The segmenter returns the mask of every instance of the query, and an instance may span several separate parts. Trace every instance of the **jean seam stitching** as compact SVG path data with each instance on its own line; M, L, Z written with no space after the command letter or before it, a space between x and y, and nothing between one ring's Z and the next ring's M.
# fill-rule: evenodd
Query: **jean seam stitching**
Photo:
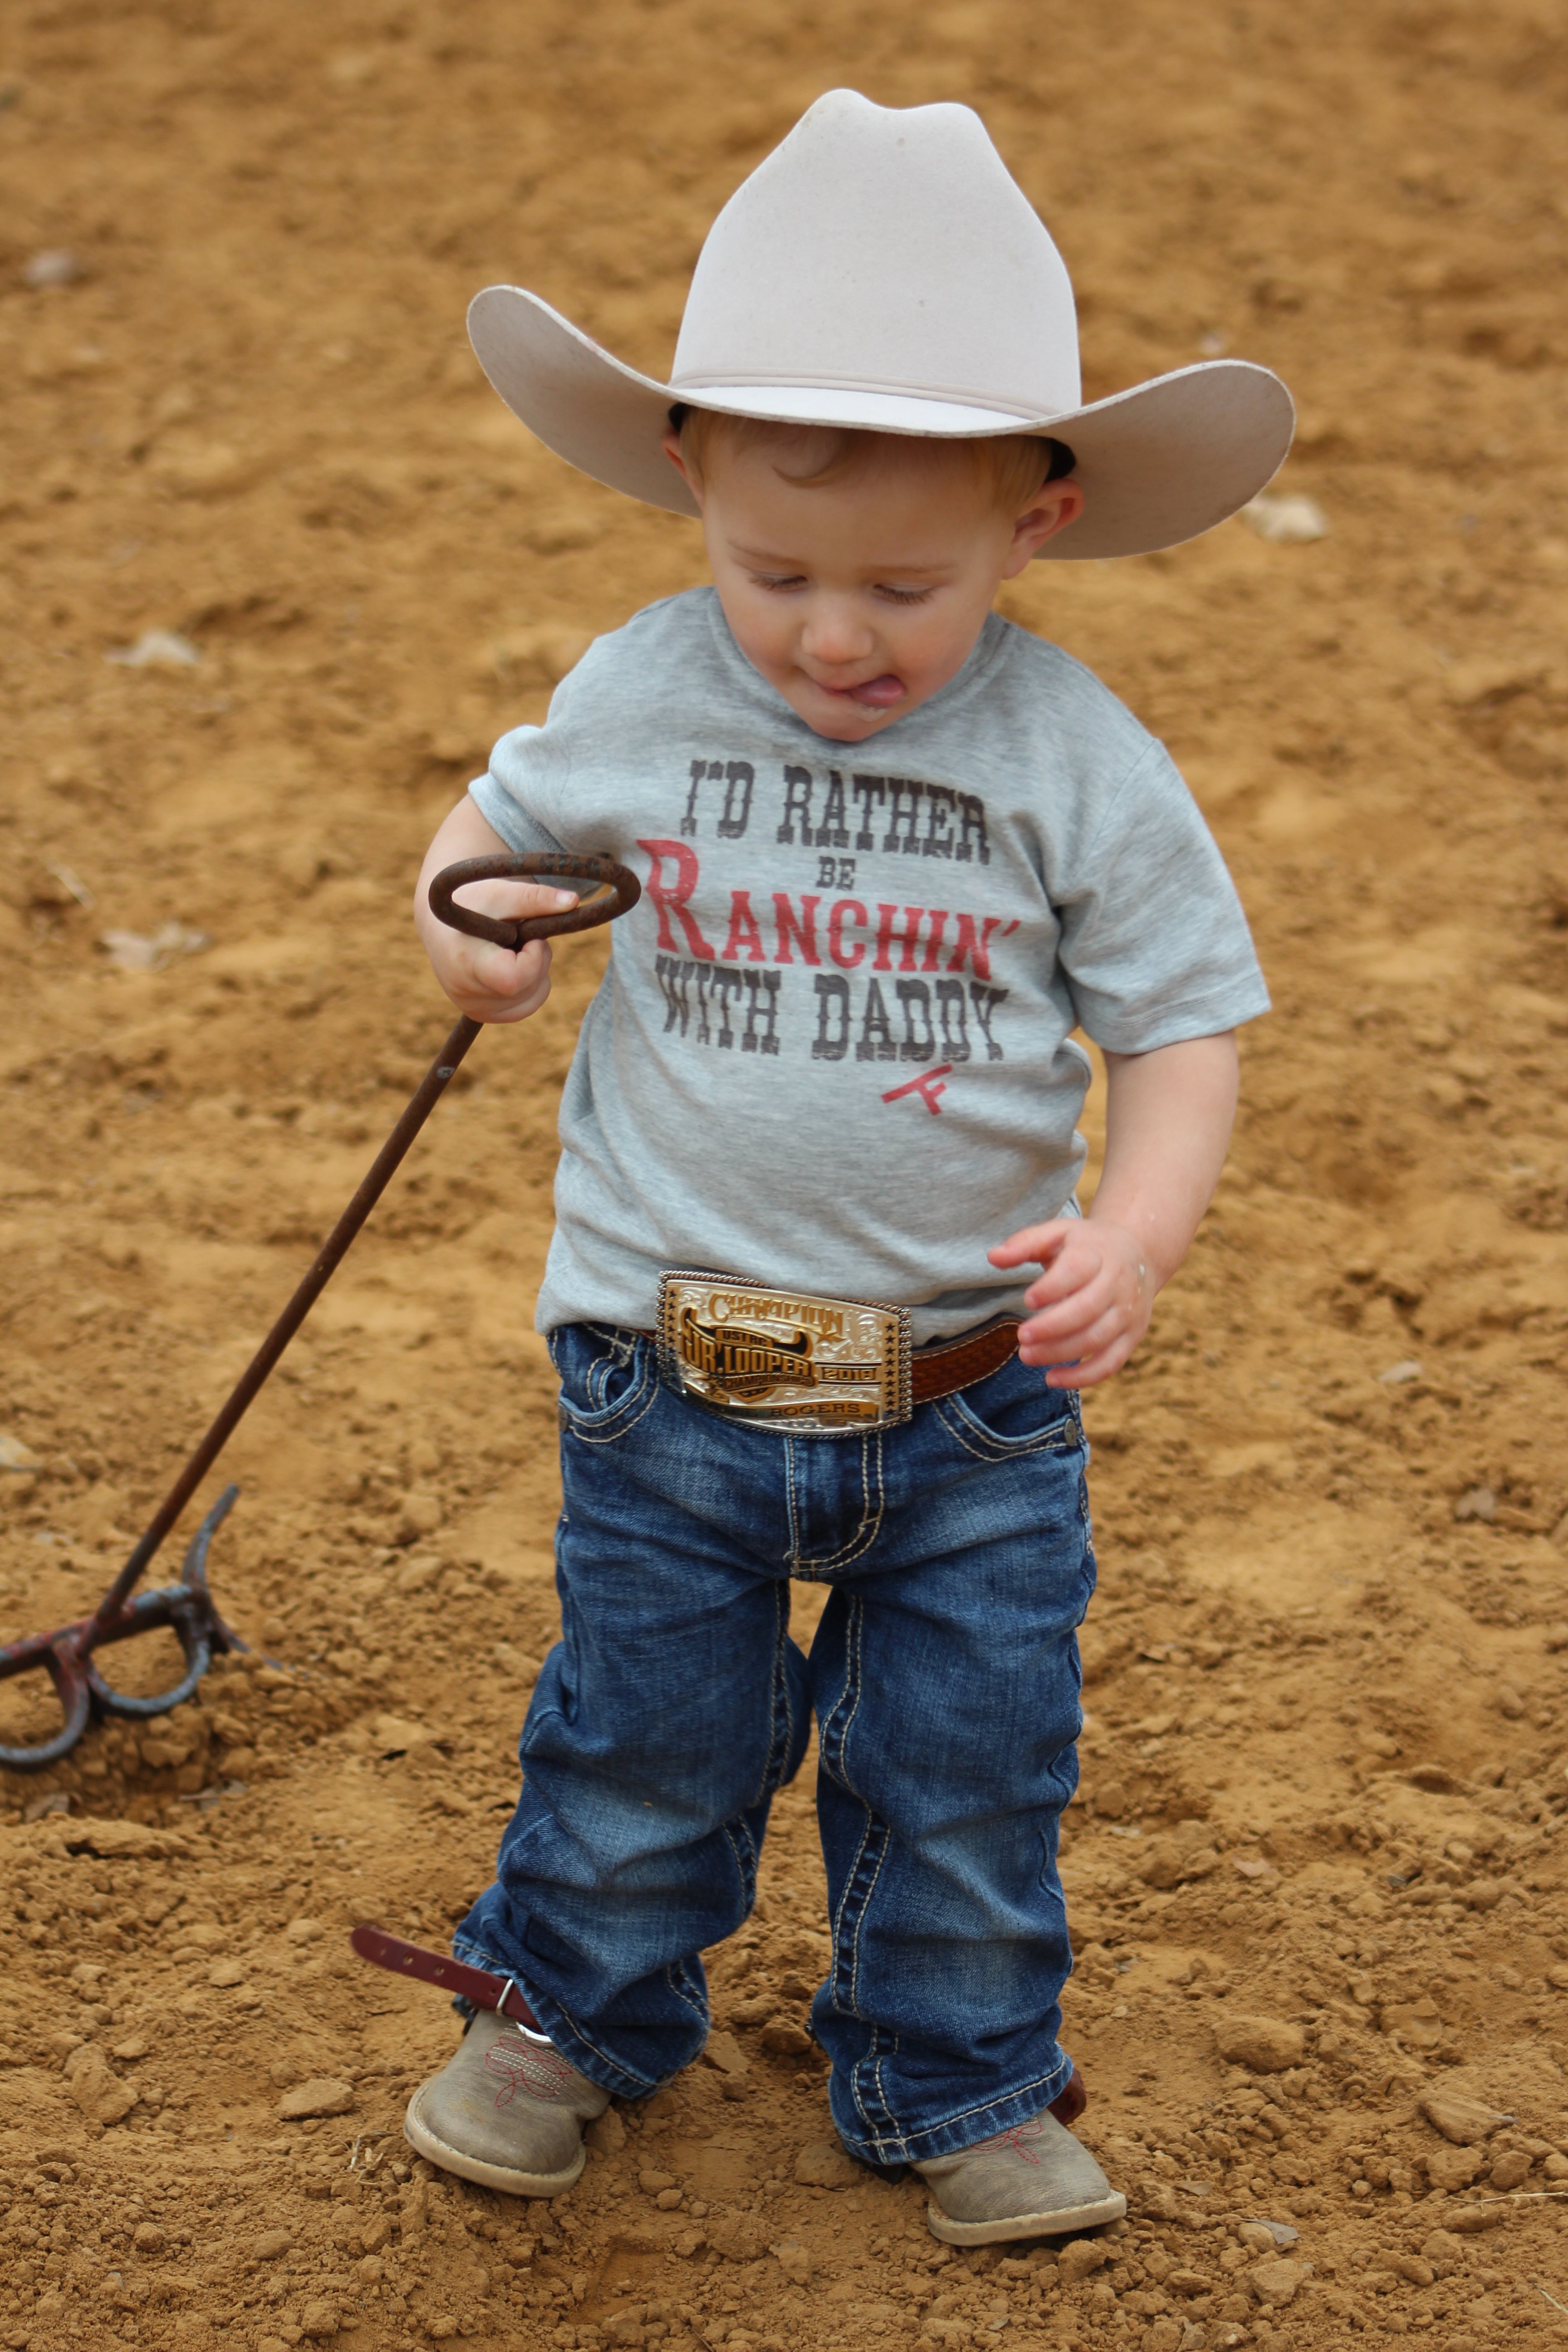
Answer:
M926 2137L931 2129L945 2129L963 2123L967 2117L1005 2104L1012 2099L1024 2096L1051 2082L1053 2075L1061 2073L1061 2063L1067 2063L1070 2074L1070 2062L1064 2052L1058 2067L1043 2076L1019 2085L1003 2096L993 2097L973 2107L960 2111L943 2119L942 2125L928 2126Z
M684 1963L674 1963L665 1971L666 1980L673 1995L683 2002L695 2017L705 2024L709 2022L706 2003L697 1998L694 1991L689 1991L677 1979L683 1972Z
M787 1563L792 1572L805 1565L800 1554L800 1529L796 1503L795 1441L786 1438L784 1444L784 1459L787 1519L789 1533L789 1546Z
M504 1978L511 1973L488 1947L473 1938L454 1935L452 1944L454 1957L474 1966L483 1968L486 1971Z
M793 1744L794 1709L788 1675L788 1586L774 1589L775 1640L773 1665L776 1727L773 1755L770 1759L768 1795L775 1793L782 1781L783 1770Z
M755 1873L757 1858L756 1851L748 1832L744 1835L744 1853L733 1822L723 1823L721 1832L730 1847L735 1861L742 1902L748 1911L754 1897Z
M568 1434L586 1444L606 1444L615 1443L629 1433L652 1408L658 1398L658 1383L645 1379L645 1382L620 1409L624 1417L631 1405L646 1395L647 1400L629 1420L623 1418L616 1426L590 1433L571 1419L572 1407L565 1407L569 1419Z
M884 1508L880 1437L868 1434L861 1436L863 1510L859 1528L847 1544L836 1553L799 1563L821 1572L830 1572L859 1558L874 1544L880 1530ZM876 1503L873 1510L868 1500L872 1481L868 1469L868 1451L874 1444L876 1448Z
M1014 1442L994 1437L984 1441L995 1451L984 1451L982 1444L971 1444L971 1437L982 1437L982 1431L971 1421L967 1433L942 1405L934 1407L938 1416L955 1442L973 1457L993 1464L1026 1458L1036 1453L1049 1451L1066 1454L1081 1442L1081 1435L1070 1441L1058 1442L1055 1432L1064 1424L1055 1424L1052 1431L1032 1439Z
M776 1586L773 1593L775 1631L770 1675L770 1739L764 1758L761 1783L752 1801L753 1805L766 1804L776 1792L784 1759L787 1756L792 1721L786 1666L787 1619L781 1622L783 1594Z
M594 1331L595 1338L606 1343L583 1376L584 1388L596 1402L602 1400L605 1377L613 1367L627 1361L627 1349L623 1335L610 1328L589 1325L584 1327Z
M875 2071L878 2099L884 2114L895 2121L894 2138L901 2155L905 2144L903 2133L897 2128L892 2109L888 2101L883 2078L884 2058L897 2058L900 2045L900 2036L895 2031L885 2051L879 2047L875 2062ZM882 2144L879 2136L879 2146Z
M866 1850L876 1818L873 1809L850 1779L845 1751L863 1695L862 1655L864 1602L858 1595L849 1603L853 1629L847 1648L847 1683L854 1696L835 1745L835 1760L840 1783L866 1810L867 1824L846 1881L836 1924L835 1942L842 1948L840 1938L849 1910L856 1874ZM859 1975L859 1931L874 1893L888 1847L885 1839L868 1886L854 1915L854 1925L848 1937L850 2014L858 2014ZM836 1987L839 1972L836 1952L834 1973Z
M845 1874L843 1890L832 1921L834 2002L838 2006L840 1965L844 1951L844 1929L854 1882L855 1869L864 1850L864 1832L854 1861ZM832 1772L834 1762L841 1762L840 1745L831 1727L853 1680L852 1644L847 1642L845 1684L826 1721L819 1721L819 1740L822 1768ZM852 2005L854 1994L854 1969L851 1956L849 1993ZM866 1808L868 1822L871 1809Z
M973 1458L988 1462L995 1460L995 1456L982 1452L980 1448L971 1444L965 1434L955 1425L940 1404L936 1409L938 1416L954 1441Z
M622 2078L647 2079L637 2075L609 2052L599 2045L591 2035L584 2032L575 2014L562 2002L557 2001L555 2005L565 2025L575 2039L607 2068Z
M886 2096L882 2078L883 2057L897 2055L898 2035L887 2036L879 2024L870 2026L870 2055L858 2062L853 2071L853 2096L856 2108L869 2140L879 2149L889 2136L901 2142L902 2137ZM859 2077L868 2071L874 2082L876 2100L883 2121L874 2121L859 2091Z

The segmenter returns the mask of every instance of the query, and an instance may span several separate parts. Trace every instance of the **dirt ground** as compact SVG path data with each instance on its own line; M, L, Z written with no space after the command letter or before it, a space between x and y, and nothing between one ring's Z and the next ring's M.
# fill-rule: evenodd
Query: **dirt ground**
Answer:
M1563 126L1568 27L1561 0L1392 0L818 8L467 0L17 0L0 28L0 654L6 743L0 803L0 1635L14 1637L89 1608L355 1181L448 1021L410 931L407 892L434 822L593 633L701 574L695 529L578 481L506 416L466 351L465 299L495 278L531 284L638 364L666 365L696 247L716 206L821 89L847 80L885 103L973 100L1057 232L1078 282L1092 394L1225 348L1279 366L1300 398L1302 434L1278 489L1317 502L1327 536L1279 541L1238 520L1176 553L1031 576L1007 609L1084 657L1167 739L1208 811L1252 913L1278 1010L1246 1036L1242 1124L1217 1202L1134 1368L1089 1403L1101 1590L1084 1637L1089 1719L1065 1854L1078 1955L1067 2029L1093 2095L1085 2129L1132 2209L1106 2239L952 2256L926 2234L921 2186L855 2175L831 2151L823 2065L801 2029L825 1948L809 1767L778 1807L754 1923L713 1956L713 2061L603 2127L577 2193L522 2207L405 2162L401 2105L454 2038L442 1998L363 1969L345 1937L364 1917L439 1945L483 1879L515 1790L517 1725L554 1625L552 1383L531 1317L548 1227L555 1097L601 949L565 947L551 1006L526 1032L489 1035L226 1459L245 1493L214 1548L221 1601L250 1643L172 1717L93 1730L64 1766L0 1790L7 1962L0 1994L0 2342L8 2347L1205 2347L1568 2341L1568 1912L1563 1374L1568 1319L1568 860L1558 826L1568 748ZM37 1736L42 1695L7 1686L5 1736ZM153 1644L115 1664L154 1687Z

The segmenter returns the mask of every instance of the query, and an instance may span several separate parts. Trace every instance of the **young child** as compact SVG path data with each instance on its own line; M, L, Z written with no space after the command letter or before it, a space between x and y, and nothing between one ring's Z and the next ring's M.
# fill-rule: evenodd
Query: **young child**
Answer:
M715 584L658 603L594 646L555 693L545 726L511 731L433 842L416 900L420 931L446 993L479 1020L526 1020L549 991L548 948L509 952L443 928L426 904L430 877L458 859L511 848L609 853L645 880L584 1024L562 1106L557 1222L537 1311L562 1381L561 1641L544 1664L521 1738L523 1788L489 1886L458 1930L458 1955L517 1981L543 2031L535 2040L488 2011L408 2107L407 2137L437 2165L521 2196L552 2197L578 2178L584 2123L691 2063L709 2030L701 1954L748 1916L772 1796L799 1768L814 1711L833 1958L812 2011L839 2134L857 2158L925 2175L936 2235L960 2244L1070 2231L1119 2218L1125 2201L1054 2114L1073 2070L1057 2038L1070 1953L1056 1853L1080 1725L1076 1632L1094 1587L1079 1395L1124 1365L1193 1235L1224 1160L1236 1097L1234 1029L1268 1002L1220 856L1163 747L1079 665L993 613L997 588L1037 558L1099 558L1174 544L1232 514L1277 470L1292 429L1289 395L1266 369L1218 361L1082 405L1071 286L1054 246L968 109L889 110L841 90L822 99L721 212L699 260L669 384L634 374L526 292L492 287L469 313L474 347L501 397L568 462L633 496L700 518ZM1089 1059L1068 1034L1079 1025L1104 1049L1110 1081L1105 1172L1087 1218L1074 1201ZM829 1588L809 1656L788 1638L790 1578ZM552 888L490 881L469 902L508 915L571 903Z

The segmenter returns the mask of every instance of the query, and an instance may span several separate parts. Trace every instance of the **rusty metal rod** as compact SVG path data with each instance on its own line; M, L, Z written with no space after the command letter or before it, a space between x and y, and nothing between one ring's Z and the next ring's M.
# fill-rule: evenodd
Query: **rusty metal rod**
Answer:
M464 1015L457 1023L318 1255L188 1461L93 1614L84 1646L89 1649L104 1637L145 1570L309 1313L480 1032L481 1024Z

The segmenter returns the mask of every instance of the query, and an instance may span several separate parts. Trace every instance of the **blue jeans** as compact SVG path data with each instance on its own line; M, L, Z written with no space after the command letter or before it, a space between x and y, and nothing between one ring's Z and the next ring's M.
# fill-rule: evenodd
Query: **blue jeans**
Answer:
M563 1636L544 1663L521 1738L523 1787L489 1886L458 1929L458 1954L515 1979L555 2046L612 2094L642 2096L697 2057L709 2027L702 1950L735 1930L751 1909L771 1799L801 1765L813 1710L819 1725L818 1815L828 1886L832 1970L813 2001L812 2027L831 2062L831 2111L845 2143L867 2162L891 2165L949 2154L1034 2115L1065 2088L1072 2065L1056 2040L1070 1954L1057 1856L1059 1817L1076 1788L1080 1679L1076 1637L1095 1582L1079 1402L1016 1360L968 1390L917 1408L910 1423L875 1434L799 1437L734 1424L659 1384L651 1340L581 1324L556 1329L550 1343L561 1381L563 1507L555 1547ZM831 1587L808 1657L788 1637L791 1577Z

